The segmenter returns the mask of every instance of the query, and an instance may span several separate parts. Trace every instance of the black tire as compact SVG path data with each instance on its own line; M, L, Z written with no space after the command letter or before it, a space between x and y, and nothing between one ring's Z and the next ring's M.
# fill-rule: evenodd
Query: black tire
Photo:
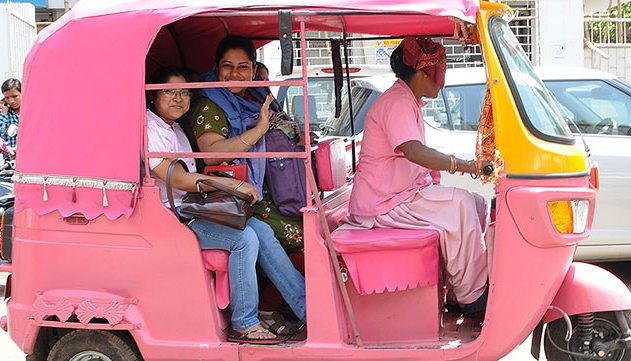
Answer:
M141 359L130 345L122 338L112 332L97 330L92 331L82 330L75 330L65 335L55 342L47 358L47 361L68 361L75 357L82 355L86 355L85 359L94 360L107 361L108 359L112 361L140 361Z
M592 360L589 358L570 355L558 349L552 344L550 339L558 346L566 350L579 353L577 335L576 331L577 321L577 316L571 316L573 332L572 336L569 342L565 342L565 337L567 328L565 320L563 318L547 324L544 334L544 348L546 357L548 361L581 361ZM604 341L610 341L619 337L621 332L614 312L594 313L594 333L602 333ZM604 361L631 361L631 350L618 349L603 358L598 359ZM631 326L631 311L625 311L627 323ZM549 333L550 337L545 333Z

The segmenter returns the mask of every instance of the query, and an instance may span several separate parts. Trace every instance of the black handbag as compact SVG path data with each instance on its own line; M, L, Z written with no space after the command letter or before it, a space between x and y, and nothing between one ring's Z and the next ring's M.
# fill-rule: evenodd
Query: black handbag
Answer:
M248 220L253 214L251 206L252 196L234 189L212 179L200 179L196 181L197 193L188 193L183 199L180 208L181 213L197 219L204 219L230 227L242 230L245 229ZM169 165L168 169L166 186L168 199L171 209L180 220L183 220L175 206L171 182L174 168L176 163L181 163L186 168L182 161L175 159ZM202 190L201 184L206 184L217 190L206 192Z

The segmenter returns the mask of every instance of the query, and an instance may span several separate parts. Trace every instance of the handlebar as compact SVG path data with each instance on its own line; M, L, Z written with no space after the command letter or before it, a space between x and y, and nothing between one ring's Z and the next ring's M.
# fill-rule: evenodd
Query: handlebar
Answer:
M486 176L490 176L494 172L494 168L493 165L488 164L484 166L483 166L481 170L482 175Z

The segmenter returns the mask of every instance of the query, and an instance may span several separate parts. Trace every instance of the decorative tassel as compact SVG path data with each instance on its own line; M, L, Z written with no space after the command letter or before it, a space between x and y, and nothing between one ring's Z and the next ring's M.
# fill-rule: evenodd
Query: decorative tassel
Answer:
M134 184L131 191L131 197L130 208L134 208L136 197L136 188L135 184Z
M102 187L103 193L103 207L108 207L109 205L109 204L106 192L106 187L107 181L103 181L103 189Z
M44 177L43 188L43 201L48 201L47 185L47 181L48 177L46 176Z
M76 184L77 178L73 178L72 183L73 181L72 188L72 202L75 203L76 203L77 199L76 192Z

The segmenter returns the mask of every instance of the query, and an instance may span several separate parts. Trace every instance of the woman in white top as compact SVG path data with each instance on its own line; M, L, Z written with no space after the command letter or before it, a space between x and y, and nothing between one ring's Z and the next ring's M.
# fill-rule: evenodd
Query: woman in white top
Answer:
M258 290L255 265L258 259L262 268L279 290L296 315L304 321L306 314L304 277L294 268L272 231L262 232L257 219L251 218L248 222L248 226L242 231L197 218L188 224L199 240L202 249L221 249L229 251L229 274L233 332L228 336L229 341L265 344L271 344L281 342L277 337L262 326L258 318ZM148 92L149 106L147 115L148 148L150 152L193 152L184 132L177 122L190 108L191 91L187 89L164 89ZM180 206L183 195L187 192L196 192L196 180L210 177L197 173L194 158L181 159L189 169L184 169L181 164L177 164L173 173L172 180L175 205ZM170 159L150 159L151 177L156 179L163 203L168 207L165 182ZM148 83L157 84L186 82L183 72L176 67L167 67L156 70ZM252 196L255 201L259 198L258 190L250 184L229 178L215 177L214 179ZM260 117L269 117L268 101L261 111Z

